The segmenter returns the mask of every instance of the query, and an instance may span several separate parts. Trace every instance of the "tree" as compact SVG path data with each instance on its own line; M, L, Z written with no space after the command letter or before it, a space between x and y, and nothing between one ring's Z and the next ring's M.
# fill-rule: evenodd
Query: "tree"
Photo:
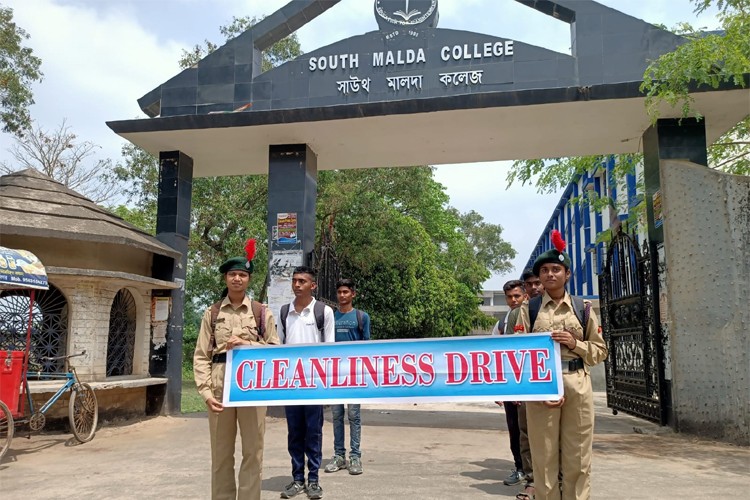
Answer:
M358 305L372 314L376 338L407 338L461 335L477 327L490 327L493 320L478 311L478 293L491 271L504 271L511 267L509 260L516 253L501 237L503 228L485 223L477 213L461 214L447 204L449 200L444 187L435 181L431 167L408 167L327 171L319 173L318 221L323 233L330 229L332 242L344 274L358 282Z
M41 60L33 55L32 49L22 45L23 40L29 38L28 34L13 22L13 10L0 5L0 116L3 131L21 136L31 125L31 119L28 109L34 102L31 86L34 81L41 81L43 75L40 70Z
M694 116L701 118L694 108L690 91L697 86L709 86L716 89L722 84L744 85L745 79L750 72L750 2L746 0L691 0L696 6L696 13L702 13L714 5L718 8L722 31L707 34L685 23L681 24L675 31L686 37L687 42L672 52L665 54L650 64L645 73L641 90L646 97L647 110L654 120L658 118L659 105L664 102L672 106L679 106L683 117ZM536 184L539 192L554 192L566 186L575 175L596 169L606 158L602 156L555 158L515 161L507 179L509 188L515 182ZM709 167L737 175L750 175L750 114L708 148ZM616 155L615 179L623 179L643 157L639 154ZM612 200L592 198L593 194L589 193L577 201L593 204L597 208L610 204Z
M79 192L96 203L102 203L111 199L117 192L117 186L109 181L102 173L111 169L112 161L108 159L101 159L89 164L99 146L87 141L78 141L78 137L73 133L63 120L58 129L49 132L37 126L21 137L8 149L15 161L13 165L5 163L0 164L0 172L7 173L28 168L34 168L71 189Z

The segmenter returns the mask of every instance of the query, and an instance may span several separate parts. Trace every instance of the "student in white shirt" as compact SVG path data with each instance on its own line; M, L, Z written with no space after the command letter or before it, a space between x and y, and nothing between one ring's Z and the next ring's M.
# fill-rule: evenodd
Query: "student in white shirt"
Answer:
M294 405L285 407L288 432L288 450L291 458L293 480L281 493L281 498L292 498L305 491L309 499L322 499L323 491L319 484L319 469L322 461L323 405ZM285 344L308 344L335 341L335 322L333 310L313 297L313 293L317 286L315 271L307 266L300 266L293 270L292 287L295 298L290 305L283 307L280 316L283 335L282 339ZM307 486L305 483L305 455L307 459L308 471ZM321 316L323 321L319 324Z

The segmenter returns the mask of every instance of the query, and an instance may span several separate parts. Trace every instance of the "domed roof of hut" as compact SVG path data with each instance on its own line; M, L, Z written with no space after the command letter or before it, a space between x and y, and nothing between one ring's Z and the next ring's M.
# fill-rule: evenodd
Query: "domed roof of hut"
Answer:
M94 203L94 202L33 168L0 176L0 245L8 247L23 248L33 251L46 265L69 266L72 258L77 267L85 267L116 270L121 267L141 267L155 255L179 259L180 253L142 230Z

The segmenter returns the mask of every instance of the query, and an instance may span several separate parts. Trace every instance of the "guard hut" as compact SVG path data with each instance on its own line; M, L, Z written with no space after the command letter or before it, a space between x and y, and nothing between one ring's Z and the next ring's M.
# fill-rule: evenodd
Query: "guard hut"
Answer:
M485 34L438 28L438 0L379 0L359 3L364 13L374 5L374 30L318 49L262 74L261 52L322 14L334 15L338 0L296 0L288 4L186 70L144 95L138 102L149 118L107 123L114 132L161 158L157 237L182 253L184 259L165 273L183 280L190 215L191 185L193 177L250 174L269 174L268 234L272 265L269 301L274 310L290 299L289 267L309 260L315 237L314 231L317 170L473 162L647 151L647 188L654 189L661 159L686 158L705 165L705 147L745 117L750 101L746 88L695 89L694 104L706 120L677 122L679 110L664 110L663 118L653 127L639 89L648 62L684 43L679 36L590 0L518 0L535 16L540 12L570 25L571 55L534 46L534 40L510 40L499 33ZM168 345L169 408L179 409L182 315L182 291L174 293Z
M63 360L46 360L42 358L86 353L70 360L82 380L95 389L102 419L123 418L161 413L167 380L153 369L165 344L169 298L156 295L179 288L178 283L153 277L153 267L180 259L180 253L101 208L91 201L32 168L0 177L0 245L29 250L44 263L48 274L49 290L36 292L29 370L49 373L63 371ZM29 305L28 291L0 291L0 350L22 349L25 344ZM36 408L60 387L59 383L29 381ZM51 417L66 415L67 402L62 402L51 409Z

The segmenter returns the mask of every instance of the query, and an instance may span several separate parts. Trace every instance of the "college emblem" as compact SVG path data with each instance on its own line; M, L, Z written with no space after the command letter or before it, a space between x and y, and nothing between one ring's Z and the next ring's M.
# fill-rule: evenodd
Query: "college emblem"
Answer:
M380 27L381 31L397 33L399 28L412 29L418 29L432 27L436 27L438 15L437 8L437 0L375 0L375 10L376 18Z

